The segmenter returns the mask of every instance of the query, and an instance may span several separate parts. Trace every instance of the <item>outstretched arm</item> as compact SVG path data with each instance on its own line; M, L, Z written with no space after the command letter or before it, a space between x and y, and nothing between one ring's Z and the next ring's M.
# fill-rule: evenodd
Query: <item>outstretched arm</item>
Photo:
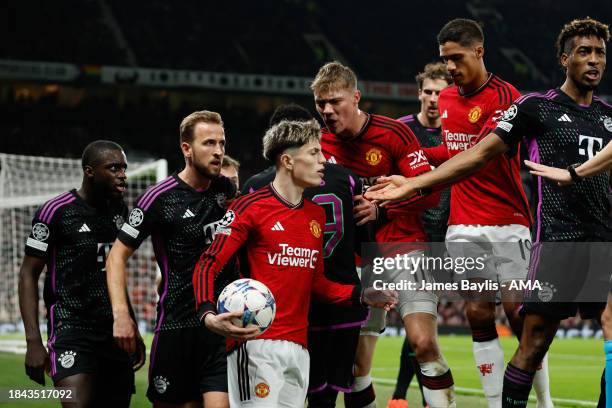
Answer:
M366 192L365 197L372 200L383 201L395 201L408 199L421 191L429 189L441 184L448 184L464 178L484 167L488 161L508 150L507 144L495 133L491 133L473 147L456 155L433 170L413 178L407 178L400 176L381 177L376 185L372 187Z
M612 167L612 143L608 143L599 153L579 166L575 168L576 175L580 178L591 177L611 169ZM525 160L525 165L531 169L530 173L536 176L540 176L556 182L561 186L568 185L573 183L569 170L552 167Z

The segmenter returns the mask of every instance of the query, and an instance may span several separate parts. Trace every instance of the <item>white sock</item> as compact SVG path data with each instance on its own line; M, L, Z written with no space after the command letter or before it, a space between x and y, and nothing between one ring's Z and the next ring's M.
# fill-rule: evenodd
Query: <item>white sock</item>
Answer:
M361 391L365 389L372 384L373 387L373 385L372 380L370 375L369 374L365 376L359 376L355 377L355 380L352 389L353 392L357 392ZM376 408L376 399L374 399L371 403L364 406L361 408Z
M537 397L537 408L553 408L554 406L551 397L549 385L548 362L548 352L544 357L541 366L536 372L533 383L533 387L536 393Z
M450 387L442 389L431 389L427 387L428 378L432 378L439 377L445 374L450 374L448 365L442 356L438 360L430 362L420 363L420 368L423 375L422 381L424 397L430 408L456 408L454 385L450 385Z
M483 342L473 342L473 353L479 378L481 382L485 396L488 400L489 408L502 408L502 394L505 365L504 354L499 339L496 338L492 340Z

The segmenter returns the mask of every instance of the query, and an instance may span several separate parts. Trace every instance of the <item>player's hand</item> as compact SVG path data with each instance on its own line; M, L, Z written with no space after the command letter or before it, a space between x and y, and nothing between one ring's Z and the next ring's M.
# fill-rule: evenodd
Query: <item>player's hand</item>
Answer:
M363 293L362 298L363 303L376 308L381 308L389 311L394 308L398 301L398 294L396 291L384 290L377 290L373 288L366 288Z
M146 346L142 337L138 331L137 336L137 340L136 353L132 355L132 359L133 365L132 364L133 371L137 371L142 368L145 363L146 359Z
M206 327L210 330L222 336L231 338L237 340L251 340L258 336L260 333L259 329L255 327L245 328L238 327L232 323L231 319L241 317L243 313L241 312L229 312L216 315L210 313L205 316L204 321Z
M555 182L560 186L564 186L569 185L573 183L573 181L570 174L568 170L548 166L525 160L524 163L529 168L532 175L539 176L543 177Z
M113 336L118 346L132 356L137 350L137 344L139 335L137 326L129 314L125 313L119 315L114 318L113 327Z
M405 177L397 175L393 175L388 177L381 177L377 179L377 183L369 188L364 194L366 199L373 201L384 207L389 202L405 200L415 195L417 191L413 189L410 185L409 179Z
M370 201L365 199L362 195L358 195L353 197L354 203L353 215L357 226L363 225L371 221L375 221L378 216L378 210L375 204Z
M44 386L45 384L45 372L49 373L50 362L48 353L40 339L35 341L28 341L25 360L25 370L28 377L37 383Z

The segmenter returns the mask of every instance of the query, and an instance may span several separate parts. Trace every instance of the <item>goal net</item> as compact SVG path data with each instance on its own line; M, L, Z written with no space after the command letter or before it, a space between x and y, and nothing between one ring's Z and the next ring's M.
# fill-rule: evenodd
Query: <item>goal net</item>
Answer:
M19 329L21 324L18 301L18 287L19 271L24 254L24 246L31 229L31 221L37 209L48 200L64 192L80 186L82 179L81 159L71 159L15 155L0 153L0 331ZM150 330L155 319L155 305L157 300L156 283L158 272L151 242L148 238L135 253L128 265L128 285L131 300L141 328ZM149 186L167 177L167 163L164 159L146 163L129 163L128 172L128 189L126 195L126 203L131 208L139 195ZM42 290L46 271L42 272L39 286L41 299L40 306L40 317L41 327L45 322L45 309L42 300Z

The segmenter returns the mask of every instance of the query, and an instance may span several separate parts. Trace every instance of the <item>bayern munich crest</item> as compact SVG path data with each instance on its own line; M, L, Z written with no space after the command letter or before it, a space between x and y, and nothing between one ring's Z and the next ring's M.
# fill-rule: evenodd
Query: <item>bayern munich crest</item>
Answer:
M128 221L131 226L135 227L139 226L142 222L144 218L144 215L141 209L137 208L134 208L130 213Z
M612 118L608 117L604 117L603 120L603 124L606 130L607 130L610 132L612 132Z
M39 241L44 241L48 239L49 235L49 229L47 225L42 223L37 223L33 226L32 230L32 234L35 239Z
M156 390L159 394L164 394L167 390L167 389L170 384L170 383L165 377L161 376L157 376L153 379L153 383Z
M59 356L58 360L63 368L71 368L74 364L75 362L76 352L72 351L66 351Z

